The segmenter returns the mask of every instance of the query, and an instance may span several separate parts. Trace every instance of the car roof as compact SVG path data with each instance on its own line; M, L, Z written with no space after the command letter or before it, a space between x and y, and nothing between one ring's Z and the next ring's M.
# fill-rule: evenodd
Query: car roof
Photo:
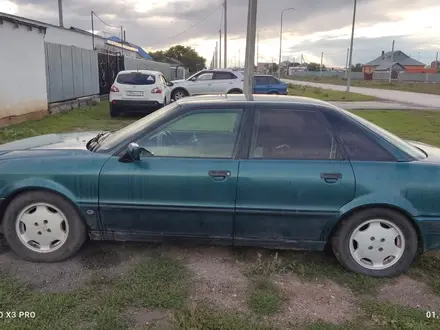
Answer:
M128 73L133 73L137 72L139 73L153 75L162 74L162 73L158 71L146 70L123 70L118 73L119 76L119 74Z
M265 94L253 94L253 101L249 101L244 94L220 94L218 95L202 95L183 98L175 102L181 105L190 104L194 105L199 103L200 105L207 104L231 103L235 102L254 103L290 104L320 106L329 109L339 110L339 108L329 103L324 101L306 97L281 95Z

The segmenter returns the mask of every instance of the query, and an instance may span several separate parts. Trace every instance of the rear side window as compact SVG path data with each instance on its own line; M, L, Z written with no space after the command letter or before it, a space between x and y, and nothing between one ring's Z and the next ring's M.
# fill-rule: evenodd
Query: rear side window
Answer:
M395 161L394 157L371 138L368 135L362 128L352 123L348 120L338 115L331 113L325 113L325 116L330 123L333 129L338 136L343 145L349 159L356 161Z
M215 71L213 80L219 80L236 79L237 77L235 75L229 72L216 72Z
M117 79L117 83L121 84L132 85L151 85L155 84L156 80L155 76L153 75L145 74L138 72L133 72L129 73L122 73L118 75Z

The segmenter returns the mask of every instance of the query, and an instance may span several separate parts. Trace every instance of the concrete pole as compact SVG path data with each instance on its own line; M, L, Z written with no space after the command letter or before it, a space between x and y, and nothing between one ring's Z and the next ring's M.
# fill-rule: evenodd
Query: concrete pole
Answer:
M322 77L323 62L323 54L324 54L322 51L321 55L320 70L320 76Z
M257 7L257 0L249 0L248 11L247 29L246 44L245 64L244 77L244 86L243 91L246 97L246 99L252 101L253 99L253 77L255 61L255 53L256 31Z
M391 59L390 66L389 79L389 83L391 83L392 79L392 71L394 56L394 52L395 40L393 40L392 45Z
M286 8L281 11L280 29L280 44L279 55L278 72L278 76L280 77L281 70L282 54L282 43L283 25L283 16L285 11L288 10L296 10L293 8Z
M352 57L353 51L354 31L355 27L356 11L357 0L354 0L354 7L353 14L352 29L351 36L350 49L349 64L348 71L347 84L346 88L346 92L350 92L351 77Z
M347 80L348 65L349 56L349 52L350 48L347 48L346 62L345 67L345 77Z
M218 67L221 68L222 66L222 47L221 49L222 45L222 31L220 28L219 33L219 45L218 58L219 56L218 61Z
M224 0L224 67L226 68L228 67L227 58L227 0Z
M63 18L63 7L62 0L58 0L58 4L59 18L59 25L60 27L64 27Z
M95 50L95 44L94 27L94 13L95 12L91 11L91 19L92 35L92 49Z

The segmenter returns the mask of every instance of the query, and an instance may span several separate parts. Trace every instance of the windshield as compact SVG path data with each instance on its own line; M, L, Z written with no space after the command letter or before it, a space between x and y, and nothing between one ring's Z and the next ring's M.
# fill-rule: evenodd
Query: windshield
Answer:
M426 158L426 154L422 151L417 148L404 140L386 130L376 125L371 122L348 111L341 109L345 114L358 122L372 131L386 140L410 156L417 159L421 159Z
M99 147L99 150L107 150L112 148L119 144L122 141L142 130L158 120L160 120L170 112L173 111L179 107L178 103L173 103L166 106L161 109L156 111L129 125L115 132L107 137L102 143Z
M117 77L117 83L131 85L151 85L155 84L156 80L156 79L154 75L139 73L140 72L132 72L128 73L120 73Z

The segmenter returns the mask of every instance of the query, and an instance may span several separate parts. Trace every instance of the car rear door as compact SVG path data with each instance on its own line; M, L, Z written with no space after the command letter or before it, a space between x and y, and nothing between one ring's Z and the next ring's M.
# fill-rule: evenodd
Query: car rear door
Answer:
M133 239L161 240L168 237L179 237L203 240L211 240L232 243L233 223L239 165L236 154L239 149L239 139L245 114L245 108L228 106L220 109L201 108L179 113L178 117L139 138L135 142L152 152L155 156L142 156L140 161L129 163L120 162L117 154L104 165L100 175L100 214L104 227L108 230Z
M117 77L116 81L120 90L121 100L149 100L153 98L151 92L158 82L155 74L148 74L137 71L127 72L120 73Z
M241 160L237 194L234 243L246 245L302 246L301 242L319 247L324 247L323 233L337 218L339 209L354 198L355 188L355 179L352 167L349 161L345 160L337 143L319 110L301 109L293 105L288 108L281 108L277 106L256 108L249 158Z
M227 72L217 71L218 72L214 72L214 75L212 83L212 93L215 94L221 94L226 93L234 88L234 84L238 77L236 76L231 72Z

